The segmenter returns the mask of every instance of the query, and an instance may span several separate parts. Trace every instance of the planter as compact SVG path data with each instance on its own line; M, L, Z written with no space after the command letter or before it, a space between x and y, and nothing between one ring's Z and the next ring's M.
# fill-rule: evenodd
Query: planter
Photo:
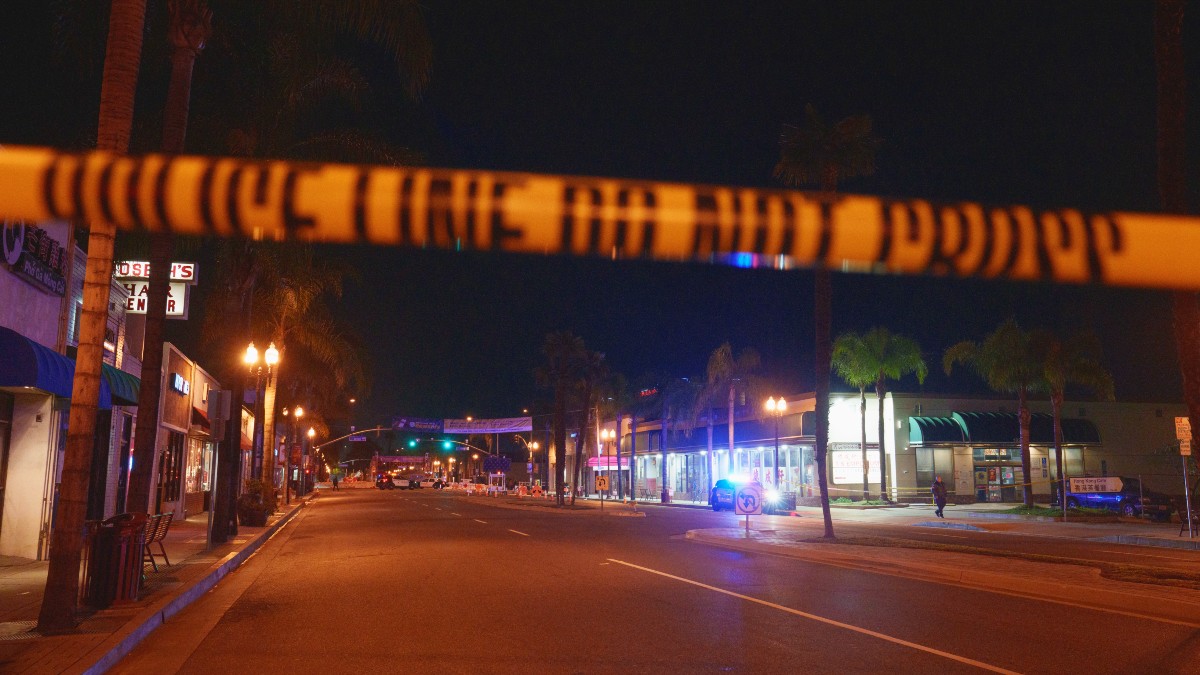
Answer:
M239 506L237 510L238 520L239 524L243 526L258 527L265 527L268 515L268 511L264 509L251 508Z

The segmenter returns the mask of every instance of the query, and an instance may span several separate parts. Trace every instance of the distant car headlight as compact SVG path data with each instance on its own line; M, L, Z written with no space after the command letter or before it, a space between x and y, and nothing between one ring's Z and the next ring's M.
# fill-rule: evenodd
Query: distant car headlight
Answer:
M765 500L769 503L775 504L780 501L781 496L778 490L772 489L768 489L765 493Z

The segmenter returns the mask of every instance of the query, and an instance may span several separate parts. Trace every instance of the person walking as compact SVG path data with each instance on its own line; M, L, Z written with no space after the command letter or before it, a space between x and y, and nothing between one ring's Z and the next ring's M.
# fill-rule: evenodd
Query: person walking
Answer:
M940 475L937 475L931 489L931 491L936 508L935 514L939 517L944 519L943 511L947 501L947 488Z
M339 476L335 473L331 476L332 486L333 490L339 490Z

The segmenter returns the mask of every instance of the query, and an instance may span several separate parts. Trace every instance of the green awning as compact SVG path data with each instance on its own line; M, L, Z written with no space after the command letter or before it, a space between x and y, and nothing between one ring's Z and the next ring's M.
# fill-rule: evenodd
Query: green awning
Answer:
M948 417L917 416L908 418L909 426L909 444L955 443L960 444L965 441L963 429L955 419Z
M102 367L102 378L108 385L111 391L113 405L137 406L140 388L140 379L132 375L105 363Z
M1017 413L983 412L955 412L951 414L961 425L970 444L1017 445L1020 441L1019 419ZM1064 443L1093 445L1101 443L1097 428L1091 420L1076 418L1062 418ZM1039 445L1053 445L1053 416L1043 413L1032 413L1030 425L1030 442Z

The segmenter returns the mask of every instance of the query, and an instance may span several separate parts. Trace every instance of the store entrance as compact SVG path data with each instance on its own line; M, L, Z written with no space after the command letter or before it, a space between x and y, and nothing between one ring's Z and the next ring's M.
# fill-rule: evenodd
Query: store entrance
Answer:
M977 502L1016 502L1022 500L1022 492L1019 488L1023 485L1025 479L1019 455L1020 450L1003 448L975 448L973 452L974 458L974 479Z

